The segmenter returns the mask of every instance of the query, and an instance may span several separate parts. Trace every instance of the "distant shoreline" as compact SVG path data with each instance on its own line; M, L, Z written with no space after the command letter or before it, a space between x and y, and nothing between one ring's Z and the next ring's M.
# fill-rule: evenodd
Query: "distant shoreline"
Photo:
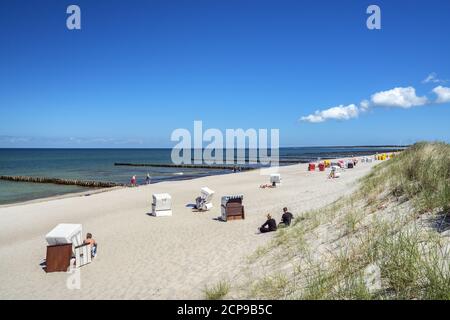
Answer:
M49 177L57 179L88 181L108 181L120 184L128 184L131 176L136 175L140 184L143 180L149 171L152 178L152 184L167 181L191 180L206 176L233 174L228 168L226 171L213 168L175 168L165 165L170 159L170 149L139 149L134 153L126 149L63 149L9 148L0 150L0 167L5 168L1 170L0 175L11 176ZM68 189L63 186L41 183L42 187L35 187L25 181L23 186L14 181L11 185L0 183L0 207L23 204L32 201L44 201L55 198L62 198L96 193L103 188ZM405 148L384 146L374 147L363 147L359 146L347 147L326 147L298 149L288 147L280 149L280 166L287 166L314 161L321 159L330 159L366 156L386 152L394 152ZM144 167L114 168L115 159L126 162L135 163L155 163L155 167ZM157 153L151 150L162 150L155 159L153 155ZM237 166L247 166L238 162ZM75 158L75 163L71 160ZM113 150L109 152L105 150Z
M97 150L101 149L106 150L172 150L172 147L149 147L135 148L137 147L129 148L123 148L101 147L82 147L78 148L74 147L0 147L0 150ZM413 145L411 144L407 145L348 145L326 146L295 146L290 147L288 146L278 148L280 149L285 149L316 148L401 148L405 149ZM191 150L195 150L193 147ZM245 150L249 150L247 147Z
M4 208L13 207L31 204L38 203L42 203L55 200L71 198L90 196L96 194L107 192L120 189L127 188L125 187L115 187L111 188L94 189L86 188L86 191L81 191L69 192L64 194L56 195L45 197L22 201L14 202L10 203L0 204L0 209Z

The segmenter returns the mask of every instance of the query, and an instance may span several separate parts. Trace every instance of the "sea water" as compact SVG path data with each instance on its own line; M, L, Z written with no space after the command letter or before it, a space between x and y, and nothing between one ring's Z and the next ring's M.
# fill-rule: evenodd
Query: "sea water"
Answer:
M139 184L144 184L146 175L150 174L153 183L170 180L190 179L203 176L230 173L230 170L188 168L140 167L114 166L118 162L129 163L150 163L171 164L171 149L0 149L0 175L17 176L30 176L99 181L123 183L129 183L131 176L136 175ZM0 179L0 205L58 195L89 190L84 187L1 181ZM280 161L306 162L320 158L332 158L388 151L392 148L380 147L307 147L303 148L280 148Z

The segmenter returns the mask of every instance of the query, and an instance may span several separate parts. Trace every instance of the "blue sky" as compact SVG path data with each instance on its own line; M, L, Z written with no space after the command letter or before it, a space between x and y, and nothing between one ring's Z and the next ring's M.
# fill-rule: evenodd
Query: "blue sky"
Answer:
M449 140L450 101L448 95L450 84L450 2L446 0L333 1L195 0L184 1L48 0L32 1L0 1L0 147L171 147L170 134L177 128L193 129L193 120L202 120L204 128L279 128L281 146L404 144L420 140ZM71 4L79 5L82 15L81 30L70 31L66 27L66 8ZM371 3L381 7L381 30L368 30L366 9Z

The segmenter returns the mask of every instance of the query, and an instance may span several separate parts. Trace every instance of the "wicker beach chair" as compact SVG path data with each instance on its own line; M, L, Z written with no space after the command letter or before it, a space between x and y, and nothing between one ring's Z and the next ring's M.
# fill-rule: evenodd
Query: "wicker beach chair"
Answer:
M161 193L159 194L153 194L152 197L153 198L152 205L152 212L151 214L156 217L161 217L172 216L172 198L170 194L166 193Z
M233 196L223 196L221 203L221 220L225 221L232 220L236 220L245 219L245 215L244 206L242 205L243 199L243 195L235 195Z
M195 208L200 211L206 211L210 210L213 206L211 202L215 193L214 191L206 187L202 187L204 188L201 188L201 194L200 196L196 198L196 204Z

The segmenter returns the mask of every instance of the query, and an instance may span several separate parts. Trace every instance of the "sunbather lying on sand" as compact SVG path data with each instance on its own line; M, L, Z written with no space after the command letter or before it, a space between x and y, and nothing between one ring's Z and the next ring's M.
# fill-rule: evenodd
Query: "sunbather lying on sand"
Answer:
M276 188L276 183L274 182L271 184L266 184L260 185L260 188Z

